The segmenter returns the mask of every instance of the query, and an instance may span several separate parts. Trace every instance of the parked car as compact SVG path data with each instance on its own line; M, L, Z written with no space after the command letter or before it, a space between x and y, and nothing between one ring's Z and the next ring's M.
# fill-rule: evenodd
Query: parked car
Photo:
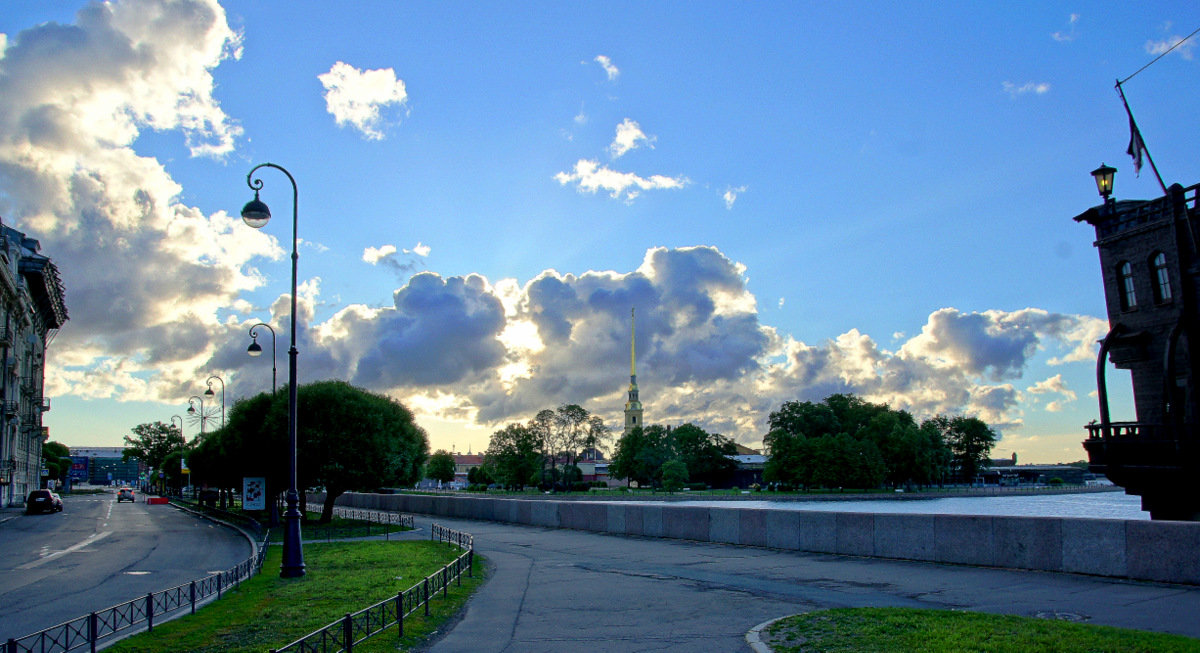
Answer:
M127 501L131 502L135 502L135 494L131 487L123 487L118 490L117 497L117 502Z
M63 509L63 503L59 495L47 489L38 489L30 492L26 500L26 513L31 514L43 512L61 512Z

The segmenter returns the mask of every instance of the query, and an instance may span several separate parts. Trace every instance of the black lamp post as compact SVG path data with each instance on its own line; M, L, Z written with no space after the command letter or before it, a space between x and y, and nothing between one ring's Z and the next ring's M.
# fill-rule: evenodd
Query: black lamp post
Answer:
M288 171L282 167L269 162L254 166L247 175L247 184L255 193L255 198L245 205L241 212L244 222L255 229L264 227L272 216L266 204L259 199L259 191L263 185L262 179L253 179L254 172L263 167L277 168L287 176L293 187L293 232L291 262L291 326L289 356L289 401L288 406L289 476L289 486L286 496L285 529L283 548L283 558L280 575L285 578L300 577L306 573L302 547L297 476L297 360L296 333L297 311L297 264L298 190L294 179Z
M206 380L207 389L204 393L204 395L211 398L216 396L212 388L212 381L215 379L221 383L221 422L222 428L225 424L225 383L221 377L213 375Z
M206 417L203 406L203 397L193 395L188 399L189 407L187 411L188 415L196 415L197 413L196 409L193 403L193 400L197 401L200 405L199 416L201 435L205 434L205 425Z
M1095 180L1099 194L1107 205L1113 190L1113 181L1116 169L1102 163L1102 165L1091 173Z
M262 348L257 342L256 328L260 327L264 327L270 331L272 338L272 395L276 390L276 379L277 375L276 364L276 335L272 327L265 323L258 323L250 328L249 334L252 338L252 343L247 347L247 352L251 357L256 357L262 355Z

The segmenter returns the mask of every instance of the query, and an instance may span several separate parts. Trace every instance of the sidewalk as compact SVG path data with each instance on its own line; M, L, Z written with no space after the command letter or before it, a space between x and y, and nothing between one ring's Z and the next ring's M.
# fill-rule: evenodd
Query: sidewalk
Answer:
M586 649L611 652L646 651L749 651L746 634L759 623L791 614L832 607L895 606L967 610L1053 618L1200 637L1200 587L1134 582L1068 574L1006 570L783 551L749 547L612 535L454 519L417 517L419 527L432 521L474 534L476 550L492 564L491 578L470 601L460 622L428 650L439 653L534 652Z

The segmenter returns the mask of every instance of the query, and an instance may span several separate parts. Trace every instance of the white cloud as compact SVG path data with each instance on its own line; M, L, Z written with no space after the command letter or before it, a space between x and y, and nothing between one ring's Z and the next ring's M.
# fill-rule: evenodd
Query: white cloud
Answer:
M373 265L378 264L380 261L397 253L397 248L393 245L384 245L378 248L372 247L365 248L362 256L362 260Z
M684 176L672 177L661 175L652 175L648 177L642 177L630 172L619 172L602 165L596 160L579 159L572 172L559 172L553 178L563 185L577 182L579 192L594 193L600 190L606 191L615 199L624 196L627 201L633 201L643 190L678 189L691 182Z
M413 253L418 255L422 257L428 257L431 252L431 248L419 242L412 250L404 249L405 253Z
M652 136L647 136L641 129L638 123L626 117L616 128L616 134L614 140L608 148L613 159L619 158L629 151L637 148L642 145L652 148L656 138Z
M747 191L747 186L741 186L739 187L728 187L722 196L727 209L731 210L739 195Z
M1173 35L1162 40L1148 40L1145 45L1145 51L1149 54L1156 55L1160 55L1172 50L1185 60L1193 60L1196 44L1196 40L1189 40L1183 43L1183 37L1177 35Z
M380 140L385 137L382 129L385 119L380 109L390 106L402 106L408 101L404 81L397 79L393 69L360 70L340 61L334 64L328 72L317 76L326 90L325 97L328 112L334 116L339 127L349 125L371 140Z
M602 55L598 55L594 59L604 70L609 81L615 81L619 74L618 68L612 64L611 60L608 56Z
M1076 26L1081 15L1073 13L1069 15L1068 24L1068 32L1056 31L1050 36L1055 40L1061 42L1069 42L1075 40L1076 36Z
M1051 87L1049 83L1041 82L1042 83L1028 82L1022 85L1017 85L1006 80L1002 85L1004 91L1014 98L1025 94L1032 93L1038 95L1042 95L1048 92Z

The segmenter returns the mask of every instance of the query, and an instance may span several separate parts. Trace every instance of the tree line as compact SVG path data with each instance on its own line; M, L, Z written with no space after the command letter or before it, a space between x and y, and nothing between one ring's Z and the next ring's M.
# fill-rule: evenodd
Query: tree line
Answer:
M509 489L521 490L530 485L552 491L572 489L582 482L582 473L577 463L586 452L599 450L607 444L611 434L602 419L576 404L564 404L555 409L543 409L526 423L511 423L493 433L484 456L484 465L473 473L472 483L483 485L494 483Z
M420 479L429 451L427 434L416 424L410 411L395 400L337 381L322 381L297 387L297 465L298 489L321 487L327 494L320 521L330 521L335 498L348 491L369 491L384 487L413 485ZM225 425L186 444L177 427L160 422L138 425L126 439L125 454L167 473L169 486L179 487L180 458L186 455L193 485L222 489L240 489L244 477L265 477L268 497L275 497L288 488L288 397L285 389L273 394L264 393L234 402Z

